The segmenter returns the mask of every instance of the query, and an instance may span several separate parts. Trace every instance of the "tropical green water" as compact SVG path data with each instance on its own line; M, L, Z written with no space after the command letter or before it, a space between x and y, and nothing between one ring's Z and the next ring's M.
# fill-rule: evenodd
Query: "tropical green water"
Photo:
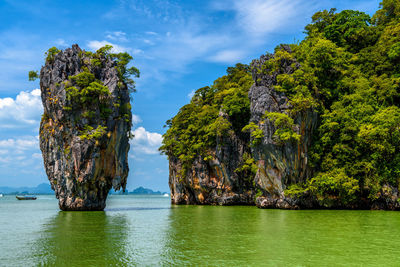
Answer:
M62 212L58 210L57 201L53 196L40 196L34 201L18 201L12 196L0 197L0 266L172 266L192 265L203 266L400 266L399 250L400 244L400 213L379 211L301 211L263 210L252 207L170 206L168 197L110 196L106 212Z

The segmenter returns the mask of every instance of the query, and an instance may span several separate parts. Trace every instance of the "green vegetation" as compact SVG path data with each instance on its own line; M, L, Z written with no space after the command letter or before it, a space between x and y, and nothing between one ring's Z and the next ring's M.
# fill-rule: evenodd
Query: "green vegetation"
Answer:
M38 77L39 79L38 71L29 71L28 75L29 81L35 81Z
M254 146L255 146L261 143L264 136L262 129L260 129L258 125L253 122L251 122L244 127L243 127L242 131L245 132L250 132L251 140L251 145Z
M363 194L372 199L377 198L377 193L385 183L398 188L400 176L399 109L399 61L393 61L397 43L400 39L400 25L399 16L390 18L396 11L394 1L382 1L382 8L371 19L364 13L352 11L344 11L338 14L330 13L326 20L331 21L331 26L314 30L309 38L311 40L323 35L336 46L336 50L341 52L331 59L338 60L343 64L338 70L337 80L329 83L335 83L335 93L331 95L331 101L321 103L325 107L321 113L321 121L318 138L312 150L315 169L325 173L342 169L348 177L353 177L358 183Z
M106 133L107 129L107 127L105 126L98 125L96 129L88 125L85 125L83 132L82 130L80 136L81 140L91 140L95 139L95 140L99 139Z
M304 185L298 184L291 185L285 192L286 196L291 196L300 197L306 193L309 193L315 197L319 201L320 205L328 207L332 206L332 204L340 204L345 205L350 203L356 200L359 189L359 182L355 179L348 177L343 169L335 169L331 171L324 173L320 173L313 178L307 181Z
M312 162L316 175L305 186L292 185L286 193L292 194L307 191L316 196L320 200L327 200L335 196L344 203L354 199L355 194L362 195L374 200L383 186L387 184L398 187L400 180L400 101L400 72L399 47L400 35L399 4L390 0L384 0L380 10L371 18L363 12L348 10L337 13L333 10L317 12L312 18L312 23L306 27L307 37L299 45L290 45L293 51L292 55L301 65L291 74L278 75L276 90L285 92L291 99L292 109L289 115L293 116L312 107L320 114L319 127L315 134L313 146L310 150L312 154ZM272 66L277 69L280 64L274 64L276 59L260 71L271 71ZM284 120L288 123L284 129L290 129L292 122L286 116ZM283 140L290 136L290 133L284 132ZM276 135L281 133L278 128Z
M277 129L274 134L274 137L277 139L278 143L282 143L282 144L288 141L300 141L301 135L297 134L294 130L294 126L295 127L293 118L289 117L288 115L284 113L274 112L265 112L265 117L272 121Z
M116 64L115 68L118 72L119 77L123 82L121 85L125 84L131 92L136 92L135 85L135 81L130 77L139 78L140 72L135 66L128 67L128 65L134 58L126 52L116 53L111 53L113 47L110 45L106 45L99 49L94 53L90 52L85 52L81 54L82 58L86 57L86 59L88 58L87 64L95 68L99 68L102 67L102 58L113 60Z
M258 169L256 163L254 159L251 155L251 154L246 152L243 154L243 158L240 166L236 169L235 170L236 173L240 175L240 177L247 179L245 178L247 178L252 185L253 181L253 178L255 175Z
M60 52L60 50L55 47L51 47L45 54L46 58L46 62L52 62L54 60L54 56Z
M277 47L266 62L255 71L259 73L276 77L275 91L285 94L290 100L290 108L284 113L266 113L264 118L274 123L276 141L282 145L288 142L301 142L300 125L295 124L296 118L300 117L304 118L310 110L318 114L318 125L312 138L313 142L310 152L314 176L304 184L291 185L287 191L288 195L312 194L324 205L333 200L343 204L351 202L357 198L366 197L372 200L378 198L382 189L388 185L398 188L400 181L400 4L394 0L382 0L381 9L372 17L360 11L345 10L338 13L334 9L317 12L312 18L312 23L306 26L306 37L301 43L289 45L291 52L282 45ZM250 133L253 141L253 146L257 146L263 138L263 131L253 122L249 122L249 105L247 93L252 82L247 65L240 64L228 69L228 74L216 80L212 86L198 89L189 104L184 106L175 117L166 123L169 127L160 150L170 156L178 158L185 164L189 165L198 154L205 157L211 155L209 151L217 145L217 141L233 132L237 134L243 129L243 133ZM237 170L252 170L250 160ZM218 116L221 110L227 116Z
M88 69L86 68L84 71L74 76L70 76L69 79L70 79L76 83L79 87L84 88L89 86L91 82L95 82L95 78L94 74L90 73Z
M233 133L249 141L249 135L241 132L242 128L247 124L250 118L250 104L247 96L250 87L253 82L251 76L249 66L242 64L238 64L234 67L229 67L226 75L214 81L213 85L201 88L197 90L192 98L190 103L181 108L178 114L172 119L166 122L169 128L164 136L163 143L159 150L171 157L179 158L183 164L184 170L189 167L197 156L201 156L205 160L212 159L211 152L219 142L224 142L222 137L227 136Z
M89 52L83 52L79 55L84 65L82 72L68 78L68 80L63 82L66 90L67 96L68 106L64 107L64 110L72 110L72 106L82 110L82 117L88 119L89 123L98 113L102 119L106 120L113 111L109 106L110 104L109 100L110 92L108 88L104 86L102 82L96 78L95 74L98 69L103 67L102 64L108 60L115 61L115 67L121 80L118 84L120 88L128 88L131 92L135 90L135 84L131 76L139 77L139 71L134 67L126 67L133 58L127 53L121 53L115 54L111 53L112 46L107 45L97 50L95 53ZM106 127L99 124L95 130L92 126L86 126L81 133L81 139L98 139L105 133ZM130 103L123 104L119 103L113 103L119 112L119 118L131 123L131 107Z
M86 70L74 76L70 76L69 78L72 82L73 86L66 87L67 97L68 101L83 105L91 105L95 104L100 101L105 99L110 93L107 87L103 85L101 81L95 80L95 76L87 70Z
M64 81L55 85L57 87L64 86L66 93L66 100L62 109L65 111L75 111L74 120L75 126L80 132L80 137L83 141L91 139L98 140L106 133L107 127L105 125L110 115L114 113L112 107L116 108L114 119L121 119L131 124L131 107L130 103L121 104L123 103L120 98L118 103L112 103L110 90L102 82L98 76L99 72L105 63L112 61L119 77L118 85L119 89L127 89L131 92L136 90L134 81L131 77L139 77L139 70L134 67L127 67L133 58L127 53L111 53L112 46L107 45L94 52L81 51L79 55L82 65L80 73L70 76ZM46 57L46 63L51 63L56 55L60 52L56 47L52 47L45 53ZM50 89L46 89L46 93L53 104L57 104L60 100L56 97L52 97ZM33 81L38 78L38 71L29 71L29 80ZM80 121L84 118L86 120ZM130 133L127 134L131 137Z
M66 146L68 147L64 148L64 155L68 156L70 154L71 150L70 146Z

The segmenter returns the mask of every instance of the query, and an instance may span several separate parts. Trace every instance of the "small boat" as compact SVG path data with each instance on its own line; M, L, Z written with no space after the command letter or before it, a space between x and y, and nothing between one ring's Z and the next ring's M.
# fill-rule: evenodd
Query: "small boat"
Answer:
M18 195L15 197L19 200L36 200L37 198L37 197L33 195L29 195L19 196Z
M3 197L3 194L0 194L0 198Z
M166 197L169 197L169 194L166 193L162 196Z

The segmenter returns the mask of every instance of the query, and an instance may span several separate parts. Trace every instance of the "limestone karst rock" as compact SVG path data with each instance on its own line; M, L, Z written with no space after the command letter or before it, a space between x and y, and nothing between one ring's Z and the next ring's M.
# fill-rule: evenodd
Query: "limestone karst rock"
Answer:
M279 199L284 197L283 191L289 184L300 183L311 177L311 169L309 165L309 149L311 145L313 131L315 131L318 121L317 113L310 109L299 113L294 117L294 122L297 127L296 132L301 135L301 139L297 142L286 142L281 144L274 139L274 134L276 130L274 123L264 117L265 112L275 112L288 114L291 108L290 104L290 100L284 93L276 91L274 87L276 84L276 76L283 73L290 74L294 72L299 66L295 59L285 61L281 61L280 71L268 74L259 71L265 62L275 55L264 55L252 62L252 66L254 83L249 92L251 116L251 121L257 124L259 128L263 131L263 138L260 143L252 148L252 154L257 163L258 170L254 179L256 184L264 193L264 197L271 198L267 203L274 203ZM282 46L281 49L291 53L290 46ZM261 203L260 199L257 203Z
M244 139L232 132L229 135L219 138L218 144L211 153L212 157L206 160L200 156L196 158L190 168L184 173L182 163L179 159L169 154L169 184L171 191L171 202L174 204L194 204L243 205L250 205L254 203L255 190L252 181L243 179L238 172L235 171L240 165L243 159L243 155L250 152L247 144L248 140ZM228 117L222 111L219 116Z
M251 153L236 170L251 170L251 175L239 176L239 180L253 180L256 193L256 205L263 208L284 208L379 209L400 210L399 198L400 170L400 107L399 94L400 50L399 36L393 33L399 13L395 11L393 1L384 1L380 8L372 18L366 13L353 10L337 12L333 9L314 13L311 23L305 26L304 39L292 44L282 44L275 47L273 54L267 53L244 68L253 74L251 78L244 75L231 75L235 67L228 67L227 74L216 79L212 85L201 88L195 91L190 103L182 107L174 118L167 121L168 130L165 135L160 150L166 154L173 163L178 159L186 170L195 168L195 177L207 176L206 168L197 168L197 157L202 156L203 161L209 160L217 155L216 136L229 136L229 131L221 132L218 127L226 130L236 122L235 135L241 131L248 132ZM184 185L183 195L189 195L205 188L184 179L193 173L182 172L177 179L172 179L171 191ZM232 118L228 121L218 120L217 111L223 111Z
M49 180L59 202L60 210L104 210L108 191L113 187L116 190L125 189L129 169L127 156L129 149L129 141L131 126L131 116L130 95L127 84L124 80L118 67L118 62L105 51L93 54L80 49L78 44L62 51L49 51L46 62L40 72L40 82L41 94L44 110L40 126L40 146L43 156L45 169Z
M202 157L198 155L192 162L190 167L185 169L181 160L168 151L170 175L169 180L172 202L178 204L218 204L222 205L245 204L273 207L291 208L296 207L296 203L285 197L283 192L290 184L303 182L311 176L311 170L308 165L308 150L311 144L312 134L317 125L317 115L312 109L301 112L294 117L295 132L302 138L297 142L286 142L280 143L275 140L274 134L276 130L275 124L264 116L266 112L288 114L291 108L289 98L283 93L275 90L276 76L283 73L290 74L301 65L294 59L280 62L279 71L270 73L262 71L265 62L274 57L272 53L253 61L251 66L253 83L248 93L250 121L246 121L246 124L250 122L261 132L262 138L256 142L244 128L238 131L230 131L226 134L217 138L216 146L209 148L210 157ZM243 166L253 170L253 164L257 172L244 174L237 171ZM231 124L235 123L223 111L222 107L219 116L224 118ZM290 46L281 46L284 51L291 53ZM254 201L257 194L258 200ZM179 139L179 134L175 138Z

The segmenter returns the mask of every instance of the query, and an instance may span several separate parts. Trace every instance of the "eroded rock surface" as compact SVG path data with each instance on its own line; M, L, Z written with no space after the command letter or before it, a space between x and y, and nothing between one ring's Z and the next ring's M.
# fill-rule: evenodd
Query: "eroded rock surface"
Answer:
M129 148L129 137L131 126L130 94L127 87L118 74L116 67L116 62L109 57L103 55L94 60L76 45L50 57L40 71L40 86L44 112L40 126L40 146L43 156L45 169L49 180L59 202L60 210L104 210L108 192L112 187L116 190L125 189L129 169L127 156Z
M243 160L244 153L250 153L248 146L248 140L231 132L230 135L224 137L219 140L215 150L211 151L212 158L206 160L199 156L194 161L190 168L185 171L180 160L173 156L169 156L169 184L171 191L171 202L174 204L199 204L236 205L240 204L245 205L254 205L254 200L255 192L251 176L246 180L237 170ZM220 116L226 116L226 114L220 113Z
M308 164L308 150L310 147L312 134L317 125L317 114L311 110L298 114L293 120L298 127L294 130L302 136L299 142L292 142L278 143L274 138L274 134L276 130L274 123L264 117L265 112L288 113L291 107L289 98L283 93L275 90L274 87L277 83L276 76L280 74L292 74L299 65L295 59L284 61L282 59L280 69L271 74L266 74L257 70L262 68L263 64L275 55L262 55L260 59L252 61L253 78L255 82L250 89L249 93L251 114L251 121L255 123L263 132L264 136L260 143L252 148L252 154L256 161L258 169L255 178L255 183L264 192L263 200L257 201L258 206L275 207L289 207L291 202L296 209L296 204L289 200L285 204L278 200L284 198L283 190L290 184L304 182L311 174L311 169ZM282 46L283 49L291 54L290 46ZM263 205L260 204L264 201Z

